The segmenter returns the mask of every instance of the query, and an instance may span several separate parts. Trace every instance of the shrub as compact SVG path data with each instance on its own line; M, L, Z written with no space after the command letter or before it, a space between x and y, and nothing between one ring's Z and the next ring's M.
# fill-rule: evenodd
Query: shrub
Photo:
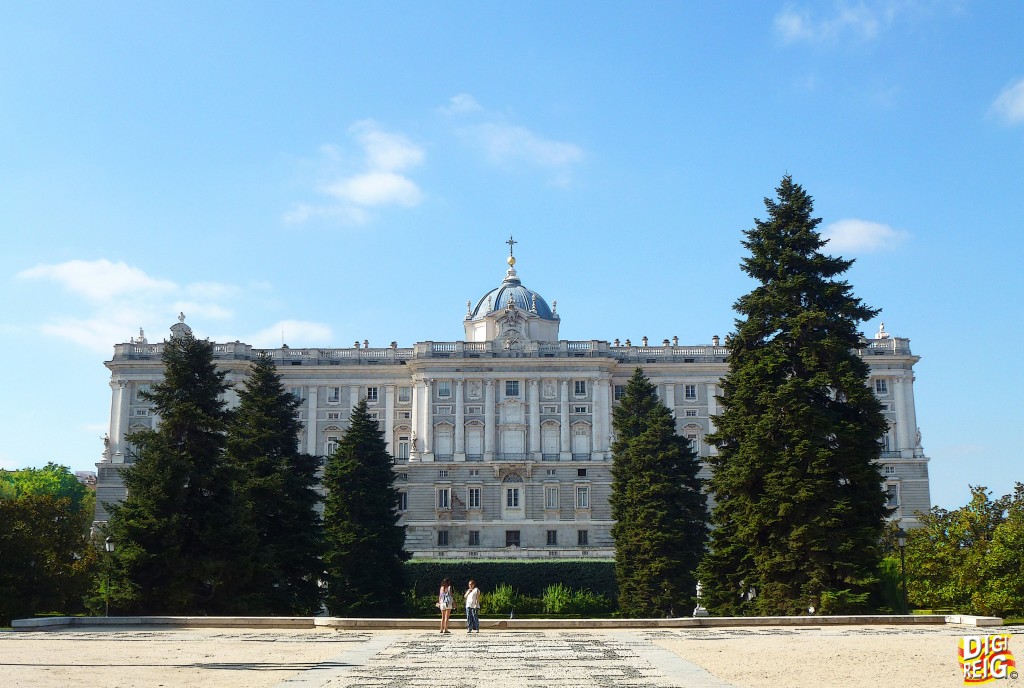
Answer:
M572 603L573 596L571 589L560 583L549 585L544 591L542 598L543 606L543 612L547 614L560 614L567 613Z

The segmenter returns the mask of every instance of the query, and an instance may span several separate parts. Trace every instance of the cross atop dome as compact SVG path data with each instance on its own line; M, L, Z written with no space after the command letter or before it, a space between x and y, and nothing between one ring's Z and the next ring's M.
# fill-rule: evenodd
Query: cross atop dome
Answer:
M509 238L505 243L509 245L510 249L509 257L507 261L510 266L514 266L515 262L516 262L513 253L514 244L518 243L520 242L515 241L511 234Z

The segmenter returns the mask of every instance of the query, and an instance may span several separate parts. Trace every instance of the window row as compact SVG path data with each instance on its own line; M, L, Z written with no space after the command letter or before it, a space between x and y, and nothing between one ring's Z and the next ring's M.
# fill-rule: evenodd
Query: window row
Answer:
M454 493L452 487L438 487L435 491L435 509L440 510L451 510L454 502L460 502L466 509L477 510L482 508L482 487L466 487L464 502ZM506 509L517 510L522 508L523 490L522 486L502 486L502 506ZM545 485L543 492L545 510L560 510L561 487L557 485ZM580 510L590 509L590 485L576 485L573 490L574 498L574 508ZM402 490L399 494L398 510L403 512L408 510L408 493Z
M505 547L522 547L521 530L505 530ZM576 530L576 547L589 547L589 530ZM446 530L437 530L437 547L450 547L450 532ZM547 530L545 546L550 547L559 545L558 530ZM467 546L480 547L480 530L469 530Z

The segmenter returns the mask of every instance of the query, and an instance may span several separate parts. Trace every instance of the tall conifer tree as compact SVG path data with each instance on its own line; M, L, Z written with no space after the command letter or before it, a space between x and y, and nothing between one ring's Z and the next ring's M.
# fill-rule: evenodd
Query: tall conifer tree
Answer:
M736 332L728 339L730 372L722 379L722 412L715 420L718 430L709 438L719 449L709 460L714 473L708 485L715 502L710 548L701 568L705 604L717 614L803 614L810 607L827 610L839 594L847 609L864 601L875 582L880 555L879 543L887 510L877 460L886 423L874 394L867 386L868 366L859 355L858 324L878 314L852 295L851 285L839 278L853 262L824 254L811 197L787 175L777 189L777 200L765 199L768 217L745 232L743 271L759 284L736 302Z
M160 419L159 428L133 433L126 438L135 448L134 462L122 472L128 495L122 504L110 506L111 518L104 532L114 539L115 550L108 562L112 576L111 606L119 612L150 614L220 614L240 612L235 591L245 586L251 574L255 538L247 525L241 502L236 496L237 475L224 456L225 434L229 417L222 395L227 389L224 372L216 369L211 342L195 339L188 328L181 328L163 347L164 378L147 395Z
M323 540L321 519L316 511L319 458L300 452L298 446L302 424L296 414L301 401L285 390L273 361L269 357L256 358L239 394L240 402L229 427L226 453L240 473L240 494L245 504L248 516L258 538L253 576L246 588L237 592L249 613L263 615L312 615L320 610L321 596L318 580L322 567Z
M356 616L379 617L397 614L402 611L403 563L410 556L404 549L405 529L398 525L398 493L394 486L392 460L376 420L370 417L365 400L361 400L352 411L350 424L333 455L328 458L324 476L325 498L324 521L326 548L324 560L328 585L326 601L330 613L337 616Z
M630 617L660 617L679 614L692 605L696 582L695 571L704 548L707 525L706 503L698 476L699 462L687 439L677 434L672 413L658 398L656 388L646 377L641 369L637 368L613 414L616 437L613 448L611 508L615 523L612 528L616 551L615 563L620 613Z

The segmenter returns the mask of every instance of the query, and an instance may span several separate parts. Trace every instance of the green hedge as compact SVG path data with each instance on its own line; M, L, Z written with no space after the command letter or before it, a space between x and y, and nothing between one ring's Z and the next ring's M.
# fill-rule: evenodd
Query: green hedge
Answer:
M502 584L510 585L516 593L524 596L541 597L549 586L560 584L572 589L590 591L614 601L618 598L613 560L540 561L522 560L513 561L501 560L413 560L405 563L407 586L418 595L435 594L441 580L450 577L456 590L464 590L469 579L473 579L484 594L492 591Z

